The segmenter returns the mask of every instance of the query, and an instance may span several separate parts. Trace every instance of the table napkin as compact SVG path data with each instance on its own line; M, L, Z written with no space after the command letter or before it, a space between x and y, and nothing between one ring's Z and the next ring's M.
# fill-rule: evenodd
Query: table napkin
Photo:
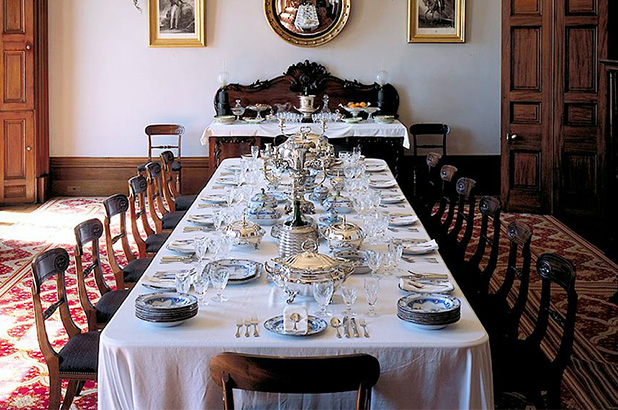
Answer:
M400 278L400 288L406 291L412 292L429 293L436 293L447 292L453 289L452 284L448 281L437 281L433 283L425 282L420 282L412 279L406 278Z
M307 333L308 327L308 321L307 308L303 306L286 306L283 313L284 323L284 331L287 333L298 333L303 334ZM296 325L297 331L294 331L294 322L291 318L292 313L298 313L300 317L299 321Z
M417 222L419 219L416 215L413 215L409 216L395 216L391 218L390 223L390 224L395 225L403 226L404 225L411 225Z
M422 254L437 250L439 246L435 240L430 241L421 243L404 243L404 247L403 252L405 254Z

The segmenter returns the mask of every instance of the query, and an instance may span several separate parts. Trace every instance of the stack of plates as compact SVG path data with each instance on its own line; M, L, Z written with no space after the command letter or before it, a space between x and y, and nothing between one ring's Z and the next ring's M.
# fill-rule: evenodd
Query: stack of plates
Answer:
M450 324L457 322L460 318L460 312L461 304L460 300L454 297L446 295L432 295L412 294L398 300L397 307L397 316L402 320L423 328L430 329L440 329Z
M136 317L144 321L163 326L176 326L197 315L198 309L198 302L196 297L188 294L183 294L172 292L167 293L159 293L147 294L138 296L135 302L135 311Z

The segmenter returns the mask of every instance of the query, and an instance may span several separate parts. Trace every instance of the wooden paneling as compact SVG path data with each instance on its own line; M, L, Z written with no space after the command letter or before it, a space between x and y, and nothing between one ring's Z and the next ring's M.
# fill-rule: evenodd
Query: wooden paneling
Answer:
M538 27L520 27L512 29L511 42L512 63L511 70L511 90L533 90L540 91L541 83L541 61L542 57L541 48L541 29Z
M31 202L35 201L34 152L34 115L32 111L26 112L10 112L0 113L0 151L2 155L2 165L0 169L0 198L4 198L6 203L23 202Z
M596 14L597 8L598 0L567 0L567 15ZM615 0L608 0L613 1Z
M565 92L596 92L597 88L597 31L595 27L567 27L565 31L566 41L565 40L566 48L564 51L564 61L566 65Z
M128 193L127 180L136 175L136 166L147 161L147 157L52 157L50 162L51 172L51 195L66 196L107 196L117 193ZM182 158L182 194L193 194L199 192L208 180L208 157Z
M512 0L511 16L534 14L540 15L542 11L541 10L541 0Z
M25 0L3 0L3 34L26 34L26 19Z
M515 102L511 104L511 122L515 124L540 124L541 120L541 103L517 103Z
M530 189L539 190L539 154L535 152L522 152L512 151L511 167L514 170L513 175L513 180L511 185L515 188L526 189Z
M566 153L563 158L564 168L563 177L564 179L563 184L565 193L586 194L595 194L597 187L597 157L596 153Z
M34 110L34 53L30 50L26 50L22 43L10 42L6 42L2 44L0 67L0 73L2 76L2 86L0 89L0 110Z
M591 127L597 125L597 104L574 103L570 103L565 105L565 124L576 127Z

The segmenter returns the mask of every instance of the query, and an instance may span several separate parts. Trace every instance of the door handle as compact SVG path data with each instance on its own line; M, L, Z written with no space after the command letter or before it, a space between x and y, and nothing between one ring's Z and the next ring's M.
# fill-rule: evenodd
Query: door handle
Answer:
M517 134L513 134L507 133L506 138L506 140L510 142L513 141L521 139L519 135Z
M26 50L30 50L32 49L32 45L29 43L27 43L26 46Z
M27 146L26 149L27 151L31 151L32 150L31 146Z

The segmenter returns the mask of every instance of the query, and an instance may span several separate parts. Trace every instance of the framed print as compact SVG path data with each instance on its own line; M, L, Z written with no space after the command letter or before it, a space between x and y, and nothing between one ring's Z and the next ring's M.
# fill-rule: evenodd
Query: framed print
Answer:
M465 42L465 0L408 0L408 43L461 43Z
M205 6L206 0L149 0L149 13L150 47L206 47L205 34Z

